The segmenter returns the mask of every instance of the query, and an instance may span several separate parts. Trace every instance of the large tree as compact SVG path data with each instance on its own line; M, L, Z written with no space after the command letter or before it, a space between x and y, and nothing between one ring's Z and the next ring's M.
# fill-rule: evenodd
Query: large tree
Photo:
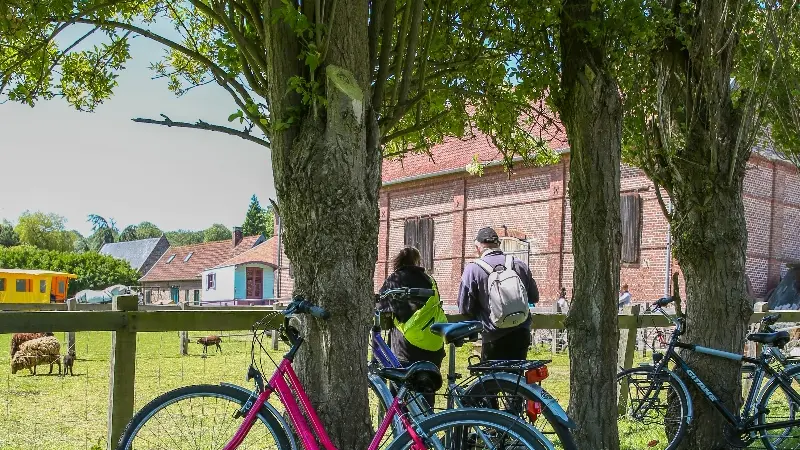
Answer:
M0 225L0 246L5 247L10 247L15 246L20 244L20 240L18 235L14 229L14 226L8 221L4 220Z
M640 2L633 0L553 0L532 4L520 18L528 25L520 39L527 44L517 63L520 89L537 95L553 109L563 123L569 141L569 196L572 226L573 274L573 299L566 324L571 336L581 336L570 340L570 395L569 414L576 422L575 438L580 448L603 449L618 449L616 386L618 331L616 299L619 287L620 259L620 168L624 109L618 79L627 56L636 51L636 42L645 18Z
M203 231L204 238L204 242L211 242L231 239L232 235L231 229L226 226L222 224L214 224Z
M88 214L87 221L92 224L92 229L93 233L89 238L91 249L98 252L105 244L117 242L120 236L120 232L113 218L105 218L96 214ZM135 230L127 229L126 240L132 240L131 237L135 238Z
M34 246L44 250L73 251L74 236L65 229L66 218L52 213L48 214L41 212L32 212L26 211L19 216L15 230L21 243Z
M152 65L178 95L201 84L215 83L227 92L239 107L228 119L241 128L190 120L142 119L138 122L224 132L270 148L286 252L294 267L295 291L332 311L330 322L306 321L307 344L297 359L299 372L339 448L366 448L370 429L366 390L366 355L365 339L373 300L373 274L377 255L378 201L382 152L394 157L410 150L422 151L450 136L467 137L475 128L484 131L502 150L534 158L542 143L530 133L531 100L509 81L511 55L519 54L518 27L512 12L529 8L529 2L517 0L330 0L152 0L143 2L104 0L72 3L4 1L0 24L0 89L12 100L29 104L58 95L80 110L92 110L111 94L116 85L116 72L125 66L130 36L138 35L164 45L168 53ZM63 30L81 26L77 43L55 40ZM149 27L156 21L172 22L175 32L160 34ZM104 35L105 41L87 49L80 43Z
M797 128L789 125L798 94L797 50L800 37L797 24L798 4L741 0L717 0L691 1L661 0L651 3L648 18L652 21L651 52L641 55L639 68L624 84L630 112L626 122L626 136L630 146L630 155L655 183L662 209L672 225L675 255L685 277L687 304L687 342L740 353L752 307L747 295L746 273L747 233L743 195L743 180L754 143L769 137L771 127L782 142L797 142ZM696 419L683 448L721 449L734 447L735 439L748 440L748 436L739 436L697 391L692 389ZM685 352L686 361L728 407L735 411L741 401L739 363Z
M263 234L264 230L264 210L261 206L259 201L255 194L251 198L251 199L245 218L242 224L242 231L245 236L251 236Z

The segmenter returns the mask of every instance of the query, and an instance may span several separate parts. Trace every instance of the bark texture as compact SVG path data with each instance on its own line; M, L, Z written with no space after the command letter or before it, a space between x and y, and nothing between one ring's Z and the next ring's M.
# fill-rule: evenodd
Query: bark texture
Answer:
M572 338L569 343L570 369L570 393L569 416L578 423L574 434L579 448L599 450L615 450L619 448L616 396L617 349L619 336L617 323L620 258L620 209L619 204L622 110L617 83L608 73L603 63L603 50L591 45L583 22L598 19L593 17L591 1L569 0L563 3L560 33L563 65L561 87L557 102L560 116L566 127L571 151L569 188L573 239L574 273L573 301L566 324Z
M734 103L731 81L738 39L736 25L743 2L716 0L697 2L690 8L683 8L681 1L664 2L674 20L658 53L653 54L654 83L659 88L656 96L657 114L649 123L647 142L649 155L643 167L649 176L669 194L673 207L670 217L675 248L674 252L686 281L687 330L683 341L736 353L742 353L747 321L752 311L747 296L745 269L747 237L742 191L746 163L749 158L757 108L746 90L739 93L740 99ZM685 351L681 354L698 375L732 411L737 411L741 400L741 379L738 363ZM734 448L724 436L729 429L722 416L687 382L694 402L695 420L680 448L710 450ZM687 48L686 35L691 37Z
M326 17L334 17L328 28L329 46L323 68L317 71L317 77L325 80L326 108L308 109L299 124L272 137L273 165L287 255L294 265L295 295L300 295L328 309L333 314L329 322L307 319L302 325L306 342L296 361L297 371L335 444L341 449L364 449L371 438L366 378L367 333L373 296L373 274L377 253L378 207L381 155L374 136L376 125L370 110L368 86L367 3L357 0L332 2L337 12L326 11ZM280 21L272 24L272 41L269 46L271 103L272 118L283 118L300 103L293 94L286 94L289 76L303 73L303 68L291 54L299 45L293 33Z
M711 200L703 206L692 193L676 190L674 200L676 213L683 216L675 230L676 255L686 280L687 328L683 341L741 354L748 320L753 311L746 295L745 264L747 234L740 182L729 188L704 193L701 198ZM701 355L684 350L681 355L709 388L733 411L737 411L741 403L741 377L738 362ZM696 389L690 388L695 411L695 420L681 448L713 450L735 448L727 444L723 431L730 428L726 421Z

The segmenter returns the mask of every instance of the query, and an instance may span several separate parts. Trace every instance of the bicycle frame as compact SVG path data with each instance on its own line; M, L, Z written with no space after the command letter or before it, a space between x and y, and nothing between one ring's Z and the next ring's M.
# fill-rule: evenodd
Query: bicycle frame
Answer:
M683 343L678 341L680 333L676 332L672 338L664 358L654 367L654 373L667 369L666 365L668 361L674 361L692 383L702 394L723 416L730 424L743 431L749 432L776 429L800 425L800 419L796 420L777 422L766 425L752 425L752 421L756 418L758 411L751 415L750 414L757 399L758 390L766 374L783 386L795 402L800 403L800 395L791 386L791 382L787 382L767 362L770 355L775 354L766 347L760 358L752 358L743 355L692 344ZM677 352L676 348L683 349L707 355L734 361L750 363L755 366L754 379L743 408L745 413L744 417L739 417L726 407L719 398L699 377L689 366Z
M317 438L323 450L336 450L319 417L303 388L292 366L293 357L302 342L301 337L285 356L265 387L258 395L252 405L245 405L249 409L242 424L230 442L222 450L235 450L240 446L257 420L257 415L261 408L269 399L273 392L277 393L279 399L284 406L289 417L289 421L296 431L305 450L320 450ZM401 400L406 392L403 387L394 399L379 427L377 432L367 450L377 450L396 415L411 437L415 448L425 448L423 439L418 435L403 411L405 406ZM305 416L302 411L306 412Z

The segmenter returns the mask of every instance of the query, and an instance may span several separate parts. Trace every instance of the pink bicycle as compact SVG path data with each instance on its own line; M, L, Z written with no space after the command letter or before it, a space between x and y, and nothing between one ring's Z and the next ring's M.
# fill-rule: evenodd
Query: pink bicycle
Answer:
M116 448L124 450L163 449L178 450L189 449L196 450L275 449L336 450L292 367L292 363L304 340L289 320L291 315L308 314L321 319L328 319L329 313L299 298L287 307L281 332L282 337L291 347L280 362L271 378L265 383L256 360L256 352L269 355L263 345L267 335L264 324L269 323L269 317L254 325L250 365L247 378L254 381L255 387L252 391L231 384L187 386L165 393L149 403L133 417ZM448 410L420 418L408 414L407 401L415 401L413 392L436 392L444 382L438 368L431 363L419 362L407 368L389 368L379 371L380 376L397 384L400 388L378 428L368 450L433 449L445 450L502 449L525 449L538 450L553 449L552 445L540 432L517 417L498 410L475 408ZM395 439L390 427L397 417L405 430ZM287 419L269 400L272 393L276 393Z

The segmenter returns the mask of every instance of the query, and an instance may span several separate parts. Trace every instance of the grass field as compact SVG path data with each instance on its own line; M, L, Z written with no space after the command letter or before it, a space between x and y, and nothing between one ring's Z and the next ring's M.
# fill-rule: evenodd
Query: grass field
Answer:
M110 332L86 332L77 334L77 359L74 369L75 376L47 375L47 366L39 366L36 376L29 376L27 369L11 376L8 351L4 350L0 355L0 404L4 416L0 424L0 450L51 449L56 450L105 448L109 374ZM250 338L246 331L238 332L191 332L190 356L179 356L178 333L139 333L137 343L136 406L137 410L159 394L175 388L191 384L228 382L250 387L245 382L246 370L250 360ZM550 377L542 385L566 408L569 398L569 381L568 358L565 354L555 355L544 349L540 352L531 351L529 357L537 359L554 359L549 368ZM211 333L223 336L222 353L216 353L210 346L208 358L202 358L202 347L193 341L198 337ZM468 346L459 350L458 363L462 372L472 348ZM0 348L8 349L10 335L0 335ZM271 354L276 360L282 355L281 351ZM63 343L63 335L58 332L57 336Z

